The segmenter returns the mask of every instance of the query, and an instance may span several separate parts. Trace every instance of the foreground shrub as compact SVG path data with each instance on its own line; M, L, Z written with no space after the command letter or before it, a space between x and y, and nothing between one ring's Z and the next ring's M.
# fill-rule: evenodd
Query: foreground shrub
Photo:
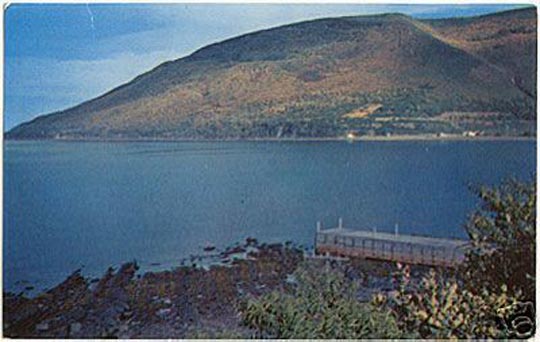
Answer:
M515 297L509 295L506 287L502 286L499 292L491 293L485 289L478 294L473 293L462 286L458 280L445 277L432 270L417 284L411 283L409 267L401 267L396 276L398 287L397 291L388 297L379 294L373 298L374 304L391 310L400 327L404 332L417 333L423 338L440 339L458 338L462 339L479 338L503 338L511 336L505 324L518 302Z
M332 270L328 267L316 268L312 265L305 264L293 274L293 288L287 292L274 291L257 299L250 299L241 310L244 323L257 332L258 337L269 338L326 339L392 338L397 338L401 335L391 314L387 311L378 309L367 303L361 303L356 299L357 286L341 272Z
M536 186L534 182L528 183L521 183L510 180L495 188L482 188L478 190L478 195L482 200L482 206L471 218L466 227L471 241L471 248L468 253L463 272L468 288L474 292L478 290L486 289L491 292L497 292L502 286L506 286L509 292L520 296L522 300L535 301L535 275L536 201Z

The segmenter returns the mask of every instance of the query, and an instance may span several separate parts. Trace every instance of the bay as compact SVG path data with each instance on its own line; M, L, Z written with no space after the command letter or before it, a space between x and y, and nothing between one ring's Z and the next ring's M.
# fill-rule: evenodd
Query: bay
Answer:
M145 270L173 267L192 254L200 254L208 243L223 248L250 236L264 242L284 242L289 240L311 248L317 220L325 227L336 226L338 218L342 216L346 228L392 231L397 223L400 233L446 237L465 238L464 223L479 203L469 187L482 184L494 185L509 177L525 180L533 180L536 167L536 141L413 141L361 141L353 143L339 141L257 142L87 142L6 141L4 145L4 187L3 248L4 290L18 291L31 283L39 291L61 281L74 270L82 267L84 275L99 276L110 266L136 259Z

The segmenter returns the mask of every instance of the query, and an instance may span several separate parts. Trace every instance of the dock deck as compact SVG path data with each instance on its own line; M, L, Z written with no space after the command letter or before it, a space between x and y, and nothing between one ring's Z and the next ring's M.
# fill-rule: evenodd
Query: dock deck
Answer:
M366 258L391 261L414 264L437 266L454 267L461 263L464 259L468 241L464 240L437 238L413 235L393 234L384 232L344 229L341 224L336 228L321 230L318 225L315 246L315 250L317 254Z

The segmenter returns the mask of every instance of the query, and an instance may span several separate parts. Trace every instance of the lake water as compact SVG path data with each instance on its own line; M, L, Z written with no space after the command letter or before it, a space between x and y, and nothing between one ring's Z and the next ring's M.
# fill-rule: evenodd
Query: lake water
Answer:
M381 142L162 142L143 143L6 142L4 146L4 289L17 290L31 283L38 290L54 285L82 266L85 275L101 275L108 266L135 259L146 269L152 269L151 263L160 263L162 268L178 265L181 259L200 252L209 243L223 247L252 236L264 242L293 241L311 247L318 219L325 227L336 226L338 217L343 217L345 227L393 231L396 223L401 233L425 234L440 237L466 237L462 224L479 202L468 188L468 184L495 184L510 176L530 181L536 168L536 143L532 141L385 141Z

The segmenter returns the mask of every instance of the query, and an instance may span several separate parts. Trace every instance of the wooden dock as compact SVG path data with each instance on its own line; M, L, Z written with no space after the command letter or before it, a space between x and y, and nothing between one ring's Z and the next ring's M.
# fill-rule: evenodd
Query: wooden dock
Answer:
M468 241L464 240L436 238L423 236L398 234L397 227L394 234L390 233L373 231L344 229L340 218L339 227L322 230L318 223L315 245L315 254L349 257L357 257L423 265L453 267L461 263L464 259Z

